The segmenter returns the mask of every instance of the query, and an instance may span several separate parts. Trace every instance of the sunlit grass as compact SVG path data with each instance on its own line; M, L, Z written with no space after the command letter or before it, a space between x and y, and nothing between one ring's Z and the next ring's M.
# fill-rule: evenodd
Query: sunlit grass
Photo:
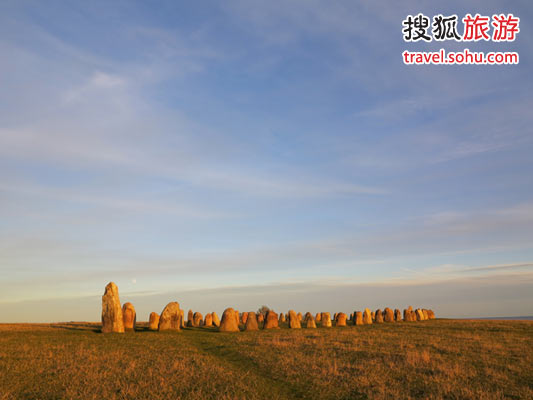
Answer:
M255 332L219 333L212 329L193 328L177 332L150 332L142 329L134 333L116 334L100 334L97 325L87 324L23 325L0 325L0 399L167 399L172 398L217 399L326 398L336 399L379 398L472 398L533 398L533 322L519 321L481 321L434 320L421 322L384 324L341 328L261 331Z

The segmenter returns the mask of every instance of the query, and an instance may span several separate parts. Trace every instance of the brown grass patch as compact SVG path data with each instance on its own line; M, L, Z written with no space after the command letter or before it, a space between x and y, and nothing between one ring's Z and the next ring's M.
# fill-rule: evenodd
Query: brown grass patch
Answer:
M234 333L219 333L212 329L186 329L181 332L150 332L143 327L134 333L104 335L97 332L98 324L85 323L49 324L0 324L0 399L166 399L170 398L275 399L304 398L331 399L397 398L466 399L533 398L533 323L517 321L474 321L435 320L422 322L308 330L291 330L287 329Z

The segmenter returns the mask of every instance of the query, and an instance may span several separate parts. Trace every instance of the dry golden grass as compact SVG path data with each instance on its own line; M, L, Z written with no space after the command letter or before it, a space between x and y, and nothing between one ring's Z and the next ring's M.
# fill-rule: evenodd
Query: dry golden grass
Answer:
M433 320L421 322L386 324L340 328L291 330L287 329L236 333L219 333L212 329L193 328L178 332L150 332L142 328L134 333L104 335L98 332L98 325L89 323L0 325L0 399L169 399L180 398L203 399L278 399L301 398L334 399L419 399L522 399L533 398L533 321L481 321Z

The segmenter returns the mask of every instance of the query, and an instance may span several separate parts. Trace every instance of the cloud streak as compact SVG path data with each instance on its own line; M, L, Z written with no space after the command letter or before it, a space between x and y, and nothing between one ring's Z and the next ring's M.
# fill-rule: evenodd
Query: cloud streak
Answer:
M515 43L472 43L472 50L520 51L522 63L516 66L408 67L400 59L402 49L430 50L436 46L402 42L401 23L407 12L433 14L447 11L413 1L389 7L343 2L326 6L314 1L256 3L232 1L202 9L189 5L180 8L179 19L173 6L160 13L141 2L108 6L103 14L100 4L32 6L16 3L0 4L0 51L8 55L0 67L0 301L45 299L99 293L107 281L116 279L125 295L187 293L186 303L209 305L200 295L207 292L216 304L230 301L230 292L244 300L238 307L253 307L280 294L276 307L300 304L295 292L311 304L337 288L344 293L336 308L355 302L348 296L378 288L384 302L386 286L401 299L422 303L423 297L406 297L401 290L424 286L418 293L431 300L431 289L441 284L439 305L446 307L445 287L453 298L455 290L480 289L469 310L495 310L493 300L482 284L482 277L506 280L505 296L528 280L533 250L532 134L530 64L531 44L527 42L527 23ZM501 12L503 2L484 2L479 13ZM454 13L472 12L456 0L445 7ZM517 308L515 298L502 307L504 315ZM508 12L526 16L524 7L515 3ZM462 44L444 44L445 48L456 49Z

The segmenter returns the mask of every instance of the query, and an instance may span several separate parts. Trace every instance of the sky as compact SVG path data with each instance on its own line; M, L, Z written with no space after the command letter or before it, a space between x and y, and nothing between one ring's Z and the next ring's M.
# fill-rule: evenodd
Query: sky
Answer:
M439 317L533 316L533 162L532 33L533 9L529 1L427 1L377 2L296 0L292 1L152 2L114 1L5 1L0 3L0 322L99 321L105 284L113 280L119 287L121 302L132 301L141 321L173 300L186 310L221 313L228 306L247 312L266 305L277 310L348 312L364 309L419 307L432 308ZM403 42L402 20L417 13L451 15L512 13L520 18L520 32L514 42ZM467 47L473 51L517 51L521 57L518 65L413 66L402 63L402 51L459 51Z

